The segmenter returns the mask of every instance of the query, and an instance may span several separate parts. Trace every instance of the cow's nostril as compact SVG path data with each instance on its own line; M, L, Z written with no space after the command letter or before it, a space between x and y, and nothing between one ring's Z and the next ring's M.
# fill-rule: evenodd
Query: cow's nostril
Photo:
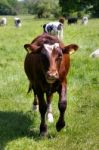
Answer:
M54 72L56 73L53 73L53 77L57 79L59 77L58 72Z
M57 71L55 74L55 77L58 77L59 76Z
M47 75L48 78L49 76L50 78L51 74L48 70Z

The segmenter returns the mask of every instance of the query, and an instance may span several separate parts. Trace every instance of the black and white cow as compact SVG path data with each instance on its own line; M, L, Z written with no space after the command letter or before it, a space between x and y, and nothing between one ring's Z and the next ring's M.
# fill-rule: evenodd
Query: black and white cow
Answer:
M7 19L8 18L4 17L0 20L0 26L5 26L7 23Z
M16 27L21 27L22 26L21 21L21 19L17 17L16 18L15 16L14 21Z
M48 33L48 34L57 36L59 39L63 39L63 28L64 22L64 18L60 18L59 21L54 22L50 22L46 24L43 25L43 29L44 33Z

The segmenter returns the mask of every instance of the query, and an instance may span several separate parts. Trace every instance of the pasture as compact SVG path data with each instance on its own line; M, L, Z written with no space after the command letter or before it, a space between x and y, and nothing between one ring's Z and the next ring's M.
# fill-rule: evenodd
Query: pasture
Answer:
M57 93L54 95L52 103L54 119L54 123L48 125L48 137L39 137L39 125L40 119L39 112L32 112L33 93L27 94L28 86L28 81L26 76L24 72L24 60L26 53L25 49L23 47L24 44L29 43L38 35L42 33L42 26L45 22L49 22L51 20L41 20L35 19L31 16L21 16L22 22L22 28L17 28L14 26L13 17L9 16L7 17L8 21L7 26L3 27L0 27L0 150L58 150L56 149L65 150L98 150L99 148L99 90L99 59L91 58L89 56L91 52L99 47L99 19L89 20L89 24L85 26L80 24L80 20L77 25L73 25L69 26L65 22L64 31L64 43L67 44L74 43L79 45L79 50L75 54L71 55L71 67L68 76L68 102L66 114L65 113L66 127L60 132L56 132L55 125L58 118L58 100Z

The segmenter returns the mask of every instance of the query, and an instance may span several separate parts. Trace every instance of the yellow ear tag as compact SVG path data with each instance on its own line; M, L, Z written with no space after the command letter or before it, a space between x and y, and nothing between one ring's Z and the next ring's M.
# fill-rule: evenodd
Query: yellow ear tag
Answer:
M70 55L74 53L75 51L73 48L70 52Z

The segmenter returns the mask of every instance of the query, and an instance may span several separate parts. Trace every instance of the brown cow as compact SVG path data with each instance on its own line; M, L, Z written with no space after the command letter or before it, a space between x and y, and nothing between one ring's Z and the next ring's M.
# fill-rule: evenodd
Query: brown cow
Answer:
M51 103L51 99L54 92L58 92L59 96L58 109L59 107L60 114L59 118L56 124L56 128L58 132L59 131L65 126L64 115L66 109L67 103L67 81L66 76L68 72L70 65L70 53L72 50L75 51L79 48L78 47L76 44L71 44L67 46L64 46L64 45L57 37L46 34L43 34L34 39L31 44L25 44L24 46L25 48L28 52L26 56L24 64L25 72L28 78L30 83L29 90L29 92L32 88L34 92L34 105L37 105L37 98L38 96L39 109L41 117L40 129L40 133L41 135L45 135L47 132L47 127L45 119L45 115L47 111L48 113L48 117L50 122L54 121L53 120L53 117L51 111L50 105ZM44 93L46 94L46 98L47 102L46 102L44 97Z

